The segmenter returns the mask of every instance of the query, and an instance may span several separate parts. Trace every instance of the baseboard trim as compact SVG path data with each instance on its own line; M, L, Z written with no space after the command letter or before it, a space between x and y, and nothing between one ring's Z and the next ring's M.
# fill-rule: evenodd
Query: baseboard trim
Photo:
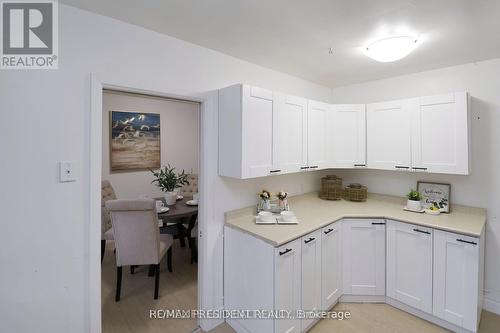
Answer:
M500 302L487 297L484 297L483 310L484 310L500 315Z
M385 303L391 306L413 315L419 318L427 321L456 333L472 333L472 332L447 321L446 321L426 312L421 311L391 298L387 296Z
M229 319L227 319L226 322L235 332L240 333L249 333L249 331L242 326L237 320Z
M340 298L339 302L342 303L385 303L386 299L386 297L385 296L377 295L342 295Z

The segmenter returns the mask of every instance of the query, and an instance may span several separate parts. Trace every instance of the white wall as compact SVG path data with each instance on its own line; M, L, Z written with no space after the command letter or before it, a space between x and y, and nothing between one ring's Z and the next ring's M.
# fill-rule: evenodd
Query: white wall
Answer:
M432 175L365 170L349 171L337 171L336 174L343 177L345 182L359 182L367 185L370 192L404 195L411 187L415 188L417 180L428 180L452 183L451 203L488 208L488 217L486 235L485 287L488 307L497 306L497 311L500 311L500 301L500 267L498 260L500 253L500 174L500 59L493 60L458 66L338 88L332 91L332 100L336 103L365 103L457 91L468 91L472 97L472 174L468 176Z
M110 181L118 197L122 199L135 198L146 196L152 198L162 196L162 192L151 182L153 178L150 171L110 172L110 125L110 111L122 111L152 113L160 114L161 144L161 165L164 166L168 163L175 167L179 172L183 169L188 173L198 173L199 137L199 104L195 103L148 96L137 95L112 91L108 91L103 94L103 115L102 122L103 126L102 165L102 178Z
M58 70L12 70L0 72L0 133L3 143L0 147L0 201L1 205L0 264L2 271L0 278L0 321L4 332L88 332L88 261L90 121L90 73L94 72L102 79L141 89L183 95L191 95L236 83L243 82L327 102L331 96L330 89L141 28L60 4L59 9L60 61ZM216 212L209 224L220 228L225 210L255 203L255 194L263 185L271 190L288 189L295 194L316 189L320 173L309 173L298 176L279 176L265 180L243 181L215 178L213 182ZM213 287L214 308L222 306L222 238L218 237L210 255L214 262L207 263L216 270L214 275L209 277ZM72 183L59 184L57 162L61 160L73 160L78 181ZM216 163L214 154L212 163Z

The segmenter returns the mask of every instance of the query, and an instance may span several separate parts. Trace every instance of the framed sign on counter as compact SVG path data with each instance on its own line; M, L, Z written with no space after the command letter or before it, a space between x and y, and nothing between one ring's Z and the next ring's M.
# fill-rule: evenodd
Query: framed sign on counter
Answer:
M446 213L450 213L450 199L451 185L443 183L437 183L422 181L417 181L417 190L422 196L422 204L423 208L427 209L433 206L437 207L440 212Z

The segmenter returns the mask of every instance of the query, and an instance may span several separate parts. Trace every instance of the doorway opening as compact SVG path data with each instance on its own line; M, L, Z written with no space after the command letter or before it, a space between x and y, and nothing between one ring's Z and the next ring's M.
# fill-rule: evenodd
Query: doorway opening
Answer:
M154 310L190 310L199 308L199 272L197 267L198 233L198 209L202 209L202 200L198 200L198 175L202 173L200 160L201 150L201 101L182 99L116 88L104 88L101 92L102 103L101 126L101 219L102 225L101 246L101 310L102 332L126 331L137 332L175 331L190 332L198 328L197 319L167 320L154 320ZM110 225L105 226L108 212L104 209L105 201L115 198L119 200L153 199L160 212L158 216L160 233L172 235L171 254L171 273L167 254L160 262L159 286L158 299L154 300L155 277L150 277L151 270L149 265L139 265L130 269L125 266L121 274L120 300L116 302L116 291L118 283L117 264L115 250L116 245ZM151 183L154 179L152 172L168 165L175 168L175 173L185 172L189 183L177 188L179 199L174 205L166 205L165 196L156 185Z

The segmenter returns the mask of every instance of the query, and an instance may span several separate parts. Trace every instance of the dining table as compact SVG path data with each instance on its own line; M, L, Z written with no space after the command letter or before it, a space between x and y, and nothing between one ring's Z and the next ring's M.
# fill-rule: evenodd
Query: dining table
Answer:
M184 197L176 202L174 205L166 205L165 198L156 198L154 199L163 201L164 205L170 209L162 213L158 213L158 219L162 221L162 225L160 225L160 233L171 234L178 237L180 241L181 247L185 247L185 237L190 238L191 232L196 223L198 214L198 205L189 205L187 202L193 199L190 197Z

